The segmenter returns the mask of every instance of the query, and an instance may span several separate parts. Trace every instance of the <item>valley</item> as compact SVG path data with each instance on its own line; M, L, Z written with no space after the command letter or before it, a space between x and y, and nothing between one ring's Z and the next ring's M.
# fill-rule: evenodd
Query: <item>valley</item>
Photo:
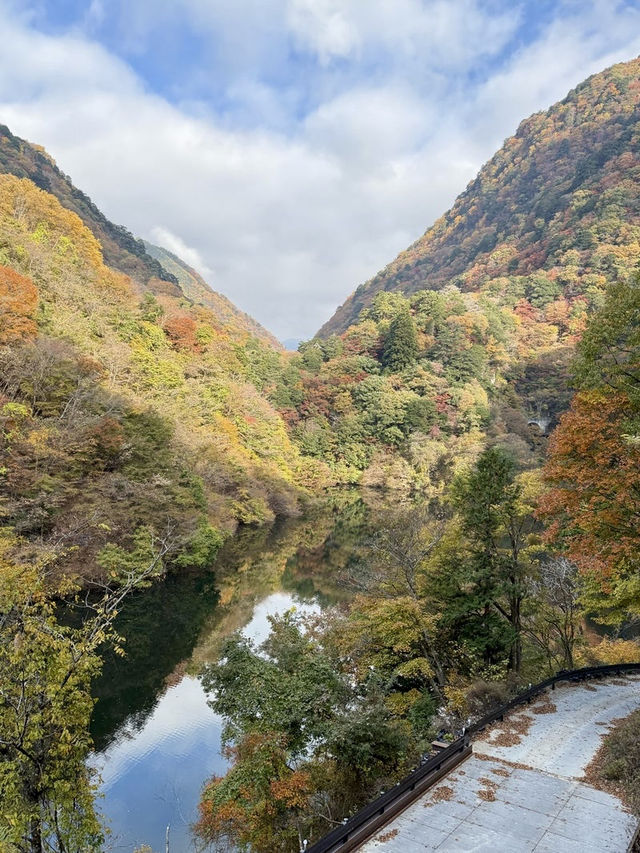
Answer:
M640 616L640 272L640 59L593 75L554 106L525 120L441 219L385 269L356 290L314 337L291 352L178 256L110 222L41 147L0 128L0 799L9 850L27 853L114 849L161 849L167 822L174 826L172 853L186 853L195 842L263 853L297 853L304 839L315 841L405 775L429 753L433 738L454 738L468 721L560 669L640 660L634 629ZM618 784L631 790L638 772L619 763ZM99 790L115 837L108 839L100 814ZM102 785L89 769L94 761L103 775Z

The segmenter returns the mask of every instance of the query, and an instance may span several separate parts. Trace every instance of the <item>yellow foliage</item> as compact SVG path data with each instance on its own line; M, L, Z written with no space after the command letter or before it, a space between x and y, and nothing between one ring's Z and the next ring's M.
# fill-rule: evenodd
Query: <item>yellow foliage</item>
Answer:
M394 716L404 717L418 701L422 698L423 694L418 690L414 688L405 693L394 692L385 697L385 705Z
M100 244L78 216L63 207L55 197L26 180L0 174L0 261L34 282L40 297L39 332L53 338L63 338L99 365L105 385L141 412L151 407L173 424L177 455L191 449L193 453L184 466L195 473L204 472L208 491L206 496L210 522L217 527L232 527L235 520L251 523L273 519L272 501L281 512L295 511L296 480L299 473L308 483L322 483L326 470L321 464L304 461L291 440L281 416L254 387L238 343L249 340L246 329L231 333L222 326L208 307L189 307L166 292L151 303L155 308L147 315L130 279L104 265ZM162 325L162 318L180 317L185 328L194 331L191 348L178 346ZM43 451L52 452L51 442L35 428L28 437L36 454L39 441Z
M63 207L54 196L40 189L27 179L21 179L9 174L1 174L0 179L0 219L17 221L24 232L30 233L33 244L47 244L56 243L62 237L66 237L68 242L62 244L65 254L71 255L73 259L81 259L89 263L97 269L103 266L101 247L98 241L77 215Z
M579 665L583 665L629 663L640 663L640 642L632 640L604 638L596 646L588 646L580 651Z
M467 691L468 687L463 686L447 685L444 690L446 701L447 699L447 708L449 712L462 719L468 717L469 713L469 708L467 698Z

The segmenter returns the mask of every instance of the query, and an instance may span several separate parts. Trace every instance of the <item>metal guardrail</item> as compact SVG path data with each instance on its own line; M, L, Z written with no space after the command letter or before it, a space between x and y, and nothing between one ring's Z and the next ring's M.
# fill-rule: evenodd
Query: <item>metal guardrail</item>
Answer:
M463 735L437 754L427 760L391 789L374 800L341 825L333 830L307 849L306 853L348 853L356 848L452 769L471 753L470 738L496 721L503 719L505 715L518 706L529 703L543 692L561 682L602 678L632 672L640 672L640 663L623 663L582 668L577 670L564 670L540 683L531 686L508 702L500 706L465 729Z
M624 663L587 667L575 670L562 670L555 675L544 681L531 686L508 702L486 715L466 729L466 733L470 735L475 734L502 717L514 708L525 703L529 704L531 700L549 688L554 689L556 684L565 681L579 681L597 678L602 678L633 671L640 672L640 663Z

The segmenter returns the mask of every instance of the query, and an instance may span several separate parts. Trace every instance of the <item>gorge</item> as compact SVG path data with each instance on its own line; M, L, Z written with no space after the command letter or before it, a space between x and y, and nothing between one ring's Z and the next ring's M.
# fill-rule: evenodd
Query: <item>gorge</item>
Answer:
M639 643L620 634L640 617L638 542L640 469L640 59L593 75L550 109L526 119L441 219L377 276L357 288L314 338L292 353L169 250L139 240L107 219L42 150L0 127L0 682L0 804L12 850L39 853L48 835L60 851L162 845L170 822L173 853L191 850L193 822L201 844L228 843L258 853L298 851L302 839L317 839L419 762L435 735L451 737L467 719L561 668L640 660ZM116 834L106 842L94 813L95 783L83 769L92 739L104 781L104 807ZM620 785L633 785L638 771L619 766ZM597 636L587 618L604 626Z

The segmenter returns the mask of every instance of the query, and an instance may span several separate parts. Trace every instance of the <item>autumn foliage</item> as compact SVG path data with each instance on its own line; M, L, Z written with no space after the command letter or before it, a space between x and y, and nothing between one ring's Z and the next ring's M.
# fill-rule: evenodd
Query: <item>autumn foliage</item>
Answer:
M522 682L589 658L578 627L585 611L619 624L640 608L640 286L626 283L640 256L640 157L636 149L640 59L593 77L552 109L527 119L434 228L346 303L320 336L285 354L265 331L217 294L174 255L143 244L110 222L42 155L0 127L0 506L17 560L52 560L59 574L97 581L148 563L150 542L170 530L171 546L158 569L208 569L224 537L241 525L259 525L299 513L305 497L335 483L418 493L438 514L437 525L415 515L390 518L391 528L371 545L373 560L353 560L347 581L360 592L353 604L305 630L290 616L272 622L272 635L258 651L237 635L201 676L214 710L226 718L231 769L204 789L196 831L202 840L265 853L296 850L398 779L448 720L434 717L475 679L495 685L508 672ZM538 519L547 524L546 539L533 515L546 436L560 420L550 447ZM606 640L590 651L594 660L632 658L633 646ZM4 643L8 670L21 662L21 646ZM82 717L77 766L89 746ZM33 667L54 636L48 629L45 644L30 653ZM571 378L570 365L580 338L581 362Z
M370 281L358 287L320 332L324 335L345 331L381 292L400 292L408 294L424 289L438 290L452 283L471 293L491 281L496 288L506 280L524 283L524 293L519 294L536 308L544 310L557 299L565 299L575 311L575 298L627 275L640 257L637 230L640 219L636 202L640 177L640 158L636 141L640 59L613 66L585 80L558 103L525 119L446 213L415 242ZM579 318L571 332L580 333Z
M286 744L280 732L251 732L228 752L234 763L226 777L216 777L207 786L199 805L200 817L195 829L199 837L209 843L228 838L233 838L257 853L270 853L283 847L284 840L297 841L296 814L308 806L310 791L310 780L308 772L288 767Z
M541 501L540 516L549 521L548 537L565 545L571 557L585 573L597 579L604 592L612 592L621 575L640 570L640 557L638 535L640 520L640 444L625 432L625 425L634 413L626 395L591 391L578 394L551 441L549 459L545 471L546 480L552 486Z
M37 329L34 317L38 303L38 291L31 279L6 266L0 266L0 344L4 345L17 342L35 336Z
M311 468L290 439L285 423L262 389L275 386L278 375L288 365L280 351L253 337L240 321L225 325L210 306L193 304L157 285L155 294L146 284L104 265L101 244L78 216L28 179L0 173L0 470L0 496L5 524L23 534L25 547L48 552L58 543L60 568L66 572L82 571L93 578L104 572L102 554L113 545L126 549L133 545L137 526L172 524L176 540L172 558L182 565L208 564L222 538L221 530L232 531L239 522L259 523L298 511L298 499Z
M199 350L196 334L197 327L195 321L189 316L185 314L176 314L166 319L163 325L164 330L176 349L195 352Z
M567 550L586 578L587 592L595 609L619 620L627 614L640 611L640 284L637 278L612 286L601 310L591 319L579 348L576 375L583 389L573 399L570 410L563 416L550 444L545 476L550 488L541 500L540 517L549 524L547 538Z

